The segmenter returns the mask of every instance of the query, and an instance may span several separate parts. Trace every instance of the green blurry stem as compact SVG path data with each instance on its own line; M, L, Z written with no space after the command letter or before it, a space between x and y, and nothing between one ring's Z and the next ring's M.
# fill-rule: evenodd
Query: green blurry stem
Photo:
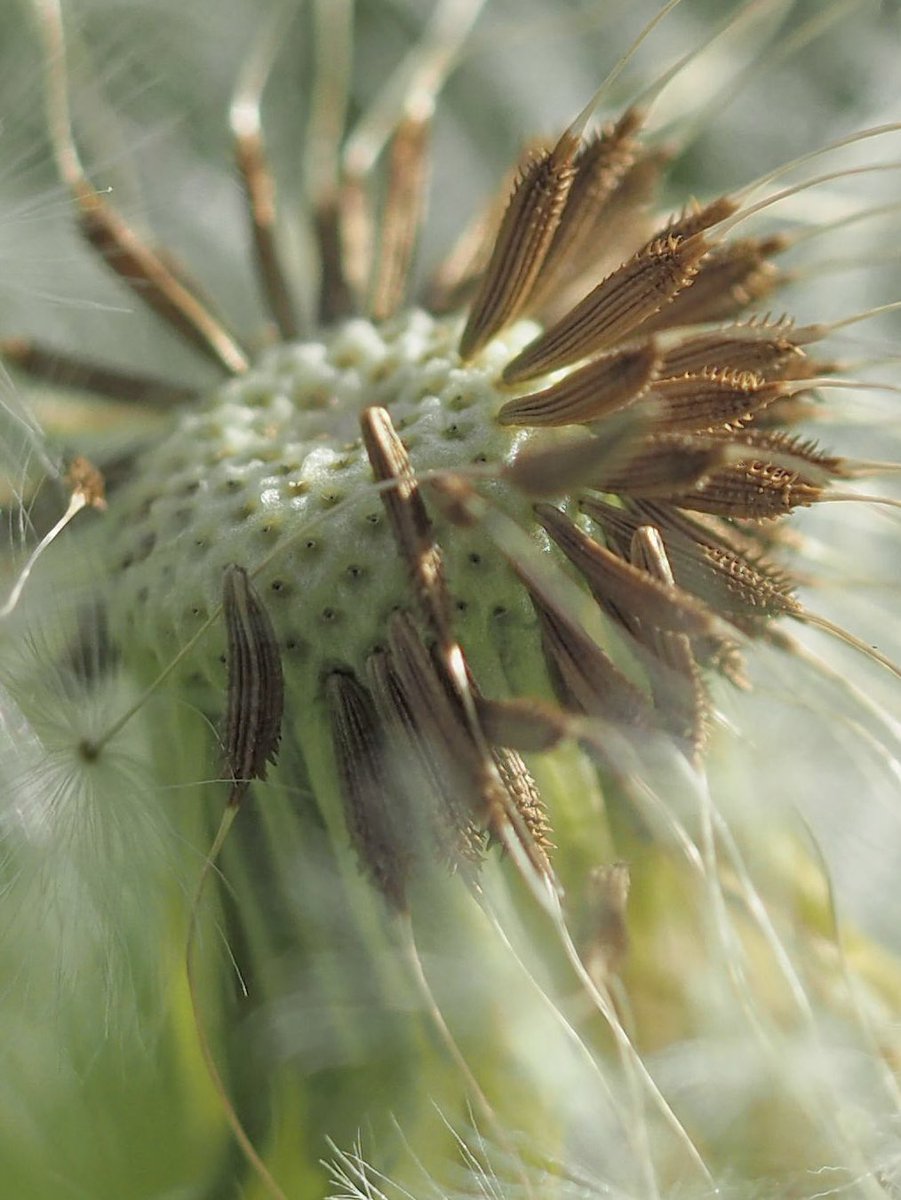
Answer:
M208 1041L199 996L194 966L194 950L200 906L206 882L238 813L239 805L229 803L224 812L218 830L203 866L191 908L185 950L185 968L198 1042L211 1082L221 1101L224 1114L231 1128L236 1141L253 1169L264 1183L269 1194L275 1200L288 1200L255 1149L229 1097Z

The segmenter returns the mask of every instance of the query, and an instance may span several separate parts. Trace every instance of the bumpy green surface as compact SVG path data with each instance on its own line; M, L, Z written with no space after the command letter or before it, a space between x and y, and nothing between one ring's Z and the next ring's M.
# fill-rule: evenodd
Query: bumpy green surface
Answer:
M370 404L387 407L418 472L507 462L533 435L502 428L493 418L508 396L495 387L501 367L535 331L523 323L507 339L497 339L475 365L461 365L455 350L459 323L413 312L377 328L367 321L351 320L322 341L283 345L268 351L247 375L225 385L201 406L182 417L174 431L139 462L135 478L116 500L115 536L106 553L116 581L109 595L114 619L132 646L144 646L162 661L187 641L220 602L222 570L232 562L258 574L255 580L275 624L288 672L305 676L313 688L331 666L360 667L369 651L383 639L387 619L394 608L413 604L407 571L398 553L359 433L359 413ZM534 616L500 553L478 532L443 528L442 539L462 638L477 653L499 619L534 629ZM204 636L204 649L191 656L191 670L218 678L222 630ZM492 498L522 523L529 523L529 501L491 482Z

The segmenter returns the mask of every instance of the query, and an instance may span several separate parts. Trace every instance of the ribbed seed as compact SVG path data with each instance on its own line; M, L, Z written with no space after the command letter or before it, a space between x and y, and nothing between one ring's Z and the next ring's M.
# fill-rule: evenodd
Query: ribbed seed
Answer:
M469 360L497 334L524 311L558 226L575 173L573 163L579 144L579 139L566 131L552 151L543 153L527 165L514 191L498 231L495 247L481 285L472 303L459 348L462 360Z
M681 326L727 320L736 316L749 305L762 300L781 284L781 274L767 259L784 248L786 241L776 236L766 239L749 239L715 246L700 266L690 289L686 289L674 298L671 303L646 319L641 328L642 335Z
M268 763L275 761L280 740L284 701L284 683L278 642L269 617L244 569L235 564L225 569L223 580L223 610L227 639L227 663L228 677L224 745L225 758L233 783L229 804L238 805L252 779L265 779Z
M678 588L668 587L614 554L587 535L558 509L541 503L535 509L538 520L573 565L581 574L600 605L618 617L625 612L652 628L685 633L695 637L717 637L723 634L722 623L710 609L696 598Z
M596 421L632 403L645 392L657 373L661 360L655 345L649 341L642 345L600 358L573 372L547 389L507 402L499 412L498 419L501 424L551 427Z
M393 788L385 768L388 745L370 695L354 678L342 673L333 673L326 680L325 693L331 723L333 748L343 801L346 827L361 866L389 903L401 910L405 910L408 881L417 857L415 832L405 808L403 795Z
M519 382L575 363L589 355L613 346L634 330L691 283L701 260L710 248L702 233L686 239L670 236L655 239L609 276L557 323L537 338L509 363L502 376L507 383Z

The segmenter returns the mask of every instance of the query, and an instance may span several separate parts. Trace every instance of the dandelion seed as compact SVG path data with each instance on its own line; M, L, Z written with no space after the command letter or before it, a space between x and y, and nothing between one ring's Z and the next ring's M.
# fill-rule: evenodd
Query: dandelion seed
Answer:
M679 148L698 113L679 110L678 89L709 69L751 88L755 69L734 66L747 25L784 16L800 47L822 27L765 0L743 3L673 66L680 0L659 6L579 115L532 147L496 198L463 218L458 246L419 276L430 177L446 150L442 90L490 49L492 2L439 0L425 32L367 108L353 91L351 33L391 40L396 13L322 0L291 22L275 7L252 37L255 9L214 35L252 45L223 88L245 209L243 221L265 313L238 334L243 287L193 285L168 245L158 248L92 164L90 118L74 100L88 81L76 19L91 9L33 0L43 52L49 145L79 233L107 274L173 334L183 359L155 351L148 369L54 347L52 333L5 328L0 350L19 379L156 409L158 429L96 456L109 488L83 455L72 459L66 514L20 511L30 546L0 615L12 641L28 621L47 641L26 672L0 644L0 772L14 825L43 789L47 825L75 825L129 781L122 748L146 736L141 804L183 788L165 812L193 852L194 906L175 880L154 900L186 950L186 978L156 1017L171 1057L151 1124L183 1146L171 1171L153 1168L153 1193L265 1188L272 1196L325 1194L325 1145L351 1145L363 1125L384 1141L375 1166L338 1150L331 1181L352 1195L422 1195L451 1154L463 1160L462 1193L653 1196L814 1193L796 1180L841 1158L841 1185L878 1195L880 1152L862 1126L898 1121L876 1079L896 1057L900 969L892 955L861 935L860 994L845 995L855 968L823 871L791 838L795 793L776 771L763 777L766 742L747 718L745 746L724 727L776 691L757 665L780 652L810 694L834 679L782 630L787 618L856 648L899 675L890 655L801 599L805 571L782 532L797 511L858 498L847 481L886 464L821 447L809 431L851 384L831 361L833 338L895 305L776 318L766 309L815 233L772 227L823 194L890 176L892 124L864 129L699 202L683 194ZM43 672L113 696L74 737L47 731L21 698ZM881 709L849 684L842 721L865 774L898 767ZM76 1148L69 1183L93 1195L139 1195L140 1187ZM290 144L305 112L310 144L303 233L278 115L290 111ZM651 45L657 79L612 110L615 87ZM817 154L849 155L863 142L879 160L800 175ZM289 59L301 38L313 41L311 85L294 94ZM489 1140L476 1153L459 1134L472 1104ZM230 945L241 986L217 959L214 928ZM220 167L202 161L197 172L204 208ZM436 1137L421 1119L432 1101L450 1113ZM188 1096L196 1121L179 1141L177 1104ZM52 601L58 594L72 612L54 633ZM82 508L108 505L101 520L69 523ZM671 145L654 130L665 107Z
M228 704L225 755L234 783L230 804L237 805L242 790L254 779L266 779L267 763L275 761L280 739L284 697L283 673L271 621L242 568L233 566L225 570L223 612L227 629L229 652Z

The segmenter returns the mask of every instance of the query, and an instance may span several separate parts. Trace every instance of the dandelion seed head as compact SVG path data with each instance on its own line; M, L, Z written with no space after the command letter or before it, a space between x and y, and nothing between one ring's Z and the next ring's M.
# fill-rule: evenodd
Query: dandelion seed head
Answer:
M107 32L100 1L65 9L62 32L70 78L71 130L50 101L56 160L84 159L74 213L96 259L89 268L64 238L10 300L1 350L24 395L4 404L12 533L3 584L20 592L0 626L0 891L9 911L0 962L35 960L0 997L25 1029L20 996L80 994L71 1024L81 1026L92 972L119 981L104 993L103 1029L132 989L140 1042L159 1047L159 1071L138 1070L123 1092L150 1105L168 1153L148 1168L155 1194L217 1186L198 1178L245 1125L252 1153L224 1168L249 1193L255 1153L290 1195L326 1192L325 1135L348 1147L359 1127L373 1128L373 1155L338 1151L331 1184L347 1196L729 1196L800 1196L892 1186L899 971L893 954L847 924L830 865L795 810L818 803L826 771L801 746L840 758L831 791L881 789L901 760L889 678L854 693L867 646L848 646L848 676L813 661L823 642L802 621L821 609L816 570L837 551L827 517L796 521L850 471L841 426L813 446L818 414L840 411L845 396L810 383L835 372L833 339L777 315L800 247L817 256L822 223L860 207L855 177L815 184L732 229L749 177L771 166L763 116L779 108L781 32L805 21L791 5L750 4L642 123L628 74L657 73L709 34L709 14L660 28L578 136L567 125L598 82L593 40L567 37L566 96L546 97L549 43L514 26L479 24L446 97L419 82L379 133L380 104L402 94L407 62L371 111L365 104L426 18L422 5L345 7L323 0L280 41L259 106L236 82L259 12L234 0L231 22L173 5L118 13ZM543 94L527 154L492 165L498 191L437 270L430 261L483 179L487 104L508 137L526 90ZM66 464L97 447L110 507L78 514L25 580L23 562L66 505ZM850 313L851 292L800 279L787 305L806 322ZM373 48L340 101L342 16ZM60 1172L93 1196L100 1173L89 1145L69 1147ZM437 222L424 217L428 117L437 115ZM140 103L147 58L168 83L149 89L150 136ZM552 23L591 25L595 6L563 5ZM224 141L231 107L246 212ZM188 120L158 121L170 82ZM130 69L86 70L96 44ZM327 141L296 162L301 123ZM884 140L839 161L886 163ZM727 120L730 81L756 97ZM718 162L692 144L709 115ZM92 282L57 280L70 253ZM790 105L778 138L807 137ZM718 170L698 204L691 200L701 166ZM431 1101L448 1107L443 1131L422 1118ZM116 1059L98 1046L97 1078L116 1075ZM471 19L477 5L442 3L436 13ZM55 207L43 201L15 216L48 221ZM106 1192L125 1196L136 1178L124 1170ZM111 1136L124 1162L142 1138ZM184 859L209 886L185 888Z

